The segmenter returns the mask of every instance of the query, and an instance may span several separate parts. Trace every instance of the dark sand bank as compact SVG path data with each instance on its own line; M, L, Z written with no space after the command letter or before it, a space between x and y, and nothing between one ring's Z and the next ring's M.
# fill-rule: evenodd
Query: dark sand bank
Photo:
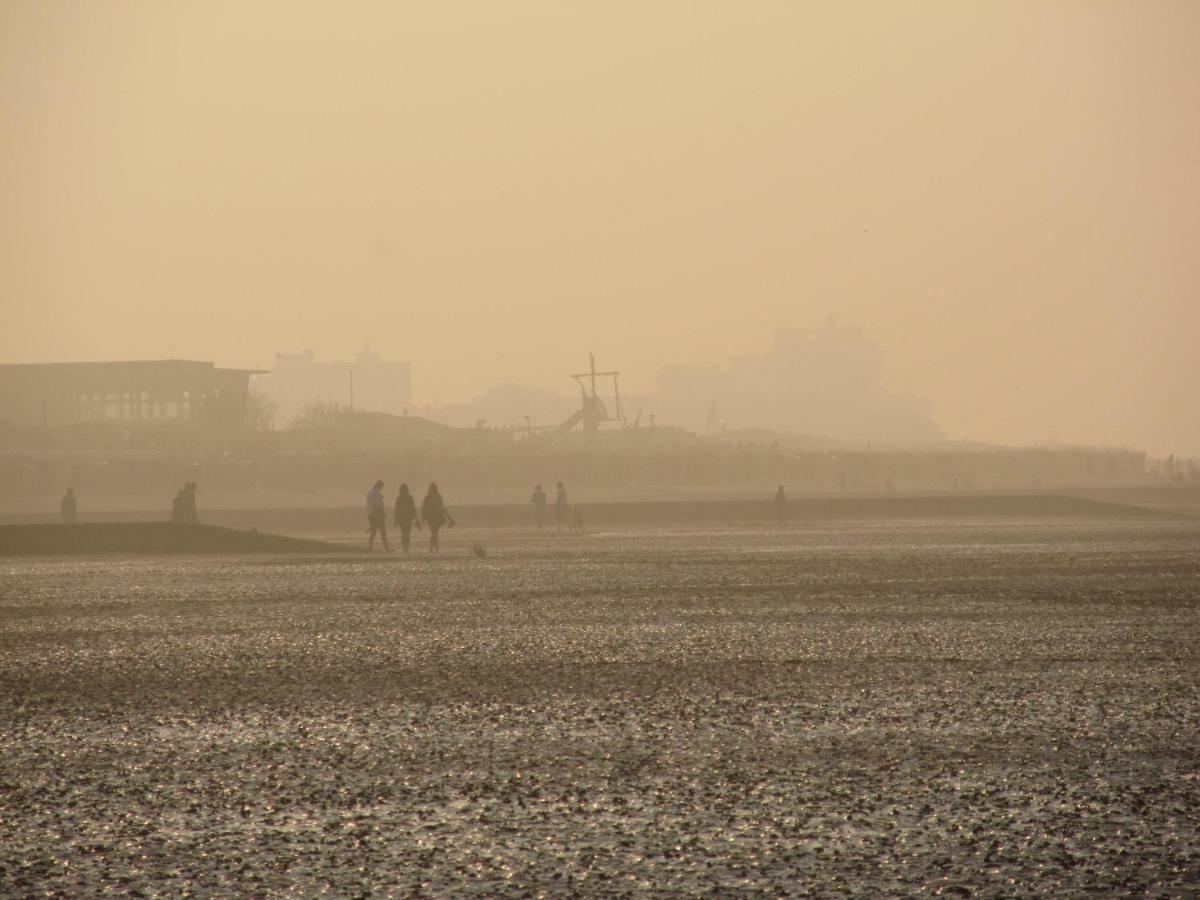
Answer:
M1200 515L1200 485L1186 484L1160 484L1154 485L1083 489L1075 493L1079 496L1108 503L1124 504L1196 517Z
M327 543L206 525L184 525L166 522L108 522L106 523L0 525L0 556L82 555L97 554L164 554L281 553L342 552L345 548Z
M1099 498L1045 494L956 494L952 495L912 495L801 497L788 500L787 516L790 522L967 518L1167 520L1182 517L1185 511L1148 507ZM681 525L692 524L755 525L776 522L776 509L772 499L701 499L616 502L582 502L587 527ZM250 529L289 534L331 534L361 531L365 525L364 511L359 507L201 509L204 521L229 528ZM450 508L458 523L470 527L507 527L532 525L532 510L530 504L456 504L450 496ZM111 521L136 521L146 518L146 512L108 511L93 514ZM0 522L27 523L54 521L52 515L0 515ZM554 526L554 508L547 509L547 525Z

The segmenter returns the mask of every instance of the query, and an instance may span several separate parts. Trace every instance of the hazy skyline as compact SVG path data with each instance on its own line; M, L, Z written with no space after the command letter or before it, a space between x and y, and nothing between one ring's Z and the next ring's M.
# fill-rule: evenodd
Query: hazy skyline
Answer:
M860 326L881 348L886 379L899 391L926 399L947 437L1018 443L1103 443L1200 456L1195 340L1200 333L1200 73L1193 56L1200 29L1196 2L915 3L392 4L3 2L0 22L0 362L177 357L268 367L276 353L314 349L319 357L348 359L368 344L383 358L412 361L414 403L470 400L495 383L529 383L569 395L590 350L633 391L650 389L660 366L717 363L767 350L776 328L813 328L830 317Z

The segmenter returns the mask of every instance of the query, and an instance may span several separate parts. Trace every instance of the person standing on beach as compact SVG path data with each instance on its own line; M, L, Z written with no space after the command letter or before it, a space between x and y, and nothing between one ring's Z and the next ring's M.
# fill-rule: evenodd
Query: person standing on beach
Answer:
M421 526L414 499L406 483L402 483L399 487L394 508L394 525L400 529L402 548L404 553L409 553L411 531L414 525L419 530Z
M439 532L442 525L453 526L454 522L445 505L436 483L431 483L422 504L421 511L421 518L429 529L430 539L429 552L434 553L440 551L439 542Z
M377 480L372 488L366 495L366 502L369 530L368 549L372 551L376 533L381 535L384 552L390 552L387 535L385 502L382 490L385 483L381 480Z
M557 482L556 505L556 516L557 530L561 532L566 521L568 510L568 495L563 482Z
M535 485L531 500L534 510L535 523L538 530L542 530L544 523L544 516L547 503L547 496L541 484L539 483Z
M181 502L180 509L181 521L188 524L198 524L198 515L196 498L197 484L194 482L186 482L181 493Z
M783 485L780 484L775 494L775 502L778 524L784 524L787 519L787 499Z
M60 505L62 521L67 524L74 524L77 520L77 502L74 493L73 487L68 487Z

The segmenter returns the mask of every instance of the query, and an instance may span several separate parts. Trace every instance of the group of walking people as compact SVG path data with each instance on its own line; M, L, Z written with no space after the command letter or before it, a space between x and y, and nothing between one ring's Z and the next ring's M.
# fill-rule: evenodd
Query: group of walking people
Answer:
M583 532L582 509L577 503L572 509L568 499L568 495L563 482L559 481L556 486L555 513L557 530L561 532L565 525L572 534ZM548 502L548 497L541 483L535 485L531 500L533 506L536 526L540 530L544 527L545 513Z
M392 526L400 530L401 546L404 553L410 552L411 535L414 528L419 531L426 527L429 534L429 553L439 552L439 533L442 527L453 527L455 522L448 509L436 483L430 483L419 508L407 484L402 482L399 486L393 505ZM373 551L376 537L380 537L383 550L389 552L387 504L384 493L385 482L381 479L376 481L365 497L368 523L368 549ZM561 532L565 528L571 533L583 533L582 510L578 504L571 508L564 482L558 481L554 506L557 530ZM531 501L533 506L536 526L540 529L544 528L548 496L540 483L535 486Z
M439 532L442 527L453 527L455 523L446 506L436 483L431 483L419 509L406 483L402 483L399 487L393 506L393 525L400 530L402 550L409 553L411 534L414 527L419 531L424 526L429 531L429 553L439 552ZM383 491L384 482L378 479L367 494L366 502L369 534L368 549L373 550L376 535L380 535L384 552L392 552L388 542L386 502Z
M447 508L436 483L430 483L419 510L407 484L401 483L393 505L393 525L400 530L402 550L407 554L410 550L411 533L414 527L419 531L424 527L429 529L429 552L439 552L439 533L442 527L453 527L456 523ZM368 548L373 551L376 534L380 536L384 550L389 553L386 501L383 494L384 482L378 479L367 494ZM560 533L565 527L573 534L583 534L582 508L577 503L572 509L563 481L556 484L555 511L557 529ZM177 523L196 524L198 520L196 501L197 484L189 481L177 493L172 503L171 520ZM541 483L537 483L531 498L536 526L540 530L544 527L548 497ZM60 504L62 521L71 525L77 521L77 500L73 488L69 487ZM787 521L788 501L784 487L780 484L774 496L777 518L781 525Z

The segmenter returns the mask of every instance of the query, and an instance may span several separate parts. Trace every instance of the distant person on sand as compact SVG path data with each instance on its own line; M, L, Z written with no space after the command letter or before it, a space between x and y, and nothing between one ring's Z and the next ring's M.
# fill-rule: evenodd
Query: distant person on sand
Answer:
M394 525L400 529L402 548L405 553L409 553L411 532L414 525L420 530L420 521L413 496L412 496L406 483L402 483L399 487L394 507Z
M197 486L196 482L186 482L184 488L184 496L183 511L184 521L189 524L198 524L198 516L196 496Z
M783 485L780 484L775 494L775 502L778 524L784 524L787 519L787 499Z
M421 518L429 529L430 539L429 552L439 552L439 532L442 526L453 527L455 523L445 506L444 502L436 483L431 483L422 504L421 511Z
M196 495L197 491L197 484L194 482L186 482L184 488L184 517L186 522L190 524L198 524L198 516Z
M536 484L532 495L531 502L533 506L536 526L540 531L543 528L545 511L547 503L547 496L542 485Z
M384 552L390 552L387 535L385 502L382 490L385 483L381 480L377 480L366 496L366 504L369 536L368 549L373 550L374 541L377 533L381 535Z
M172 502L171 522L183 524L198 524L198 516L196 502L196 493L197 485L193 482L186 482L176 495Z
M568 506L568 495L563 482L557 482L556 506L556 517L557 529L560 533L567 518Z
M62 521L67 524L74 524L77 520L77 502L74 494L73 487L68 487L60 505Z

